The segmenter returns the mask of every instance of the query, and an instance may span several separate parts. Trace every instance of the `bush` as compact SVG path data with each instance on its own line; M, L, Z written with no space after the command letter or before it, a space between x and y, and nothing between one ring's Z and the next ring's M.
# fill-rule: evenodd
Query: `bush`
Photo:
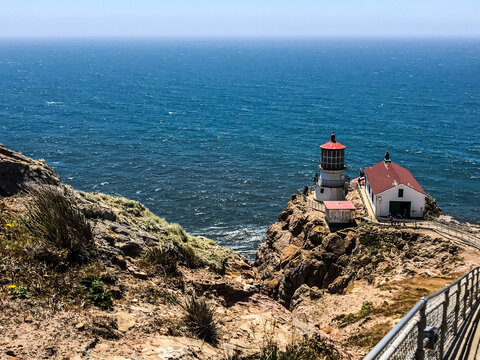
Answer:
M184 314L183 321L188 330L192 332L197 337L215 346L218 340L217 335L217 324L214 319L215 308L208 303L204 297L199 298L194 295L186 299L185 303L183 306Z
M175 254L174 254L166 249L158 247L152 247L154 248L149 248L145 251L140 260L140 265L144 267L150 267L159 268L167 275L173 275L177 273L177 260Z
M187 245L183 245L181 248L182 255L186 266L190 268L195 268L200 267L202 263L200 259L197 255L195 251L191 246Z
M30 294L28 288L29 287L23 286L9 285L10 293L16 298L22 299L26 299L30 298Z
M339 316L335 319L340 321L340 327L344 327L350 324L352 324L370 315L374 310L373 306L370 302L365 302L357 313L352 313L346 314L342 316Z
M94 248L94 244L92 232L90 225L81 211L77 208L69 195L57 188L46 186L42 186L31 192L33 199L27 206L27 212L24 221L27 230L35 237L44 241L60 250L66 250L66 257L68 262L80 262L89 258Z
M261 349L259 353L242 358L245 360L320 360L335 360L340 359L340 355L333 345L316 335L312 337L304 337L301 341L289 344L283 352L276 342L270 341Z
M90 299L95 306L99 307L103 310L109 310L113 308L112 292L106 292L103 285L102 281L98 277L94 275L90 275L80 280L80 284L84 286L85 289L89 291Z

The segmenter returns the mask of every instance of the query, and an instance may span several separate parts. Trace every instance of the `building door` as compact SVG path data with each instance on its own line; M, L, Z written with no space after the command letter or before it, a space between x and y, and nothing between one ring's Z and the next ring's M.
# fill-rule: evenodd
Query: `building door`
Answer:
M411 203L412 202L398 201L390 201L389 206L389 210L390 214L395 217L410 217Z

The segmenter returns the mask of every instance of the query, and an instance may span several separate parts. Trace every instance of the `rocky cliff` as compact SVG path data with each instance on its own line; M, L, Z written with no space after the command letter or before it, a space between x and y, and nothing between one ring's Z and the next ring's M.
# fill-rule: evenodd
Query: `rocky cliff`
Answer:
M434 291L477 263L476 252L425 231L379 228L363 224L333 229L326 224L322 213L309 208L302 198L293 197L275 224L270 227L253 266L242 256L204 237L191 236L178 225L156 216L138 202L105 194L80 192L62 183L54 171L42 161L36 161L0 146L0 357L15 359L71 359L94 358L117 359L263 359L284 352L301 358L336 359L356 359L366 353L420 297Z
M296 291L302 284L326 290L333 294L342 294L352 281L375 277L378 281L383 278L395 276L411 276L415 274L441 275L451 272L459 262L459 246L437 236L433 237L415 230L381 228L362 223L332 231L326 223L322 212L310 209L302 197L294 195L284 211L278 216L279 220L268 229L265 242L259 247L255 264L269 294L288 307Z
M239 359L256 359L263 353L284 351L287 345L295 352L312 352L327 359L340 358L331 340L319 335L319 331L303 320L294 318L289 311L261 292L262 281L244 257L204 237L188 235L179 224L172 224L153 214L143 205L135 201L103 194L79 192L60 182L55 172L42 161L35 161L0 145L0 358L21 359L74 359L93 358L116 359L220 359L232 357Z

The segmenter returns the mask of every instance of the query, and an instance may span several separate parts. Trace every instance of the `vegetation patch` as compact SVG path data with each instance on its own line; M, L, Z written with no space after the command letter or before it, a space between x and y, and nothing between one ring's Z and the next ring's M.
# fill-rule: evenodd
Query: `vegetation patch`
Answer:
M336 321L337 319L340 323L340 327L344 327L350 324L357 322L362 319L366 318L368 316L372 313L374 309L372 304L367 302L362 305L360 310L356 313L345 314L335 318Z
M375 309L374 313L382 316L400 318L407 314L408 312L421 298L432 294L457 278L459 274L453 274L443 277L433 277L429 278L423 277L416 277L392 282L388 285L388 289L399 289L390 302L385 304Z
M21 299L26 299L30 298L30 294L27 286L18 286L13 284L9 286L10 293L13 297Z
M103 283L96 275L91 275L80 279L80 283L89 293L89 297L91 302L96 306L104 310L109 310L113 309L112 293L105 291Z
M139 265L144 268L153 270L154 271L160 271L166 275L173 275L177 274L177 260L175 254L168 250L160 247L153 247L146 250L142 256L139 261Z
M187 298L182 306L184 313L183 321L188 330L195 336L213 345L216 345L218 341L218 330L216 321L214 319L215 309L212 305L208 303L204 297L198 297L194 295Z
M167 286L163 286L161 287L154 284L149 284L142 288L140 297L146 301L151 304L159 304L157 303L166 304L177 305L179 302L174 292L173 291L169 291Z
M359 334L353 336L348 339L348 344L364 348L371 349L391 330L392 326L389 322L383 322L376 324L364 331Z
M213 240L203 237L191 236L178 224L172 223L168 223L165 219L158 217L142 204L138 202L121 197L115 197L108 195L99 193L91 194L93 193L79 192L86 200L94 202L102 202L112 207L119 221L127 221L132 229L146 230L157 237L160 243L172 241L182 249L186 249L183 254L186 258L185 253L188 252L195 255L195 261L192 262L193 256L188 258L195 266L208 266L219 273L224 269L222 265L226 259L237 256L233 250L221 247Z
M48 186L42 186L31 192L32 200L27 203L27 210L24 219L25 228L31 235L41 243L35 245L41 245L37 252L42 259L56 263L64 261L71 263L80 263L89 260L92 256L94 252L94 243L93 236L90 224L81 211L76 207L71 196L66 192L54 187Z
M368 309L364 309L363 313L370 315L378 315L382 321L349 338L346 344L371 349L388 333L392 327L390 318L400 318L406 315L410 310L422 297L430 295L450 283L460 275L458 274L452 274L444 277L433 277L429 278L421 277L417 277L391 282L388 286L383 284L379 290L397 290L391 301L378 307ZM362 311L362 310L353 316L355 319Z
M246 357L234 356L230 359L255 360L336 360L341 358L340 355L333 345L317 335L310 337L305 337L301 340L290 344L282 351L276 342L270 341L257 353Z

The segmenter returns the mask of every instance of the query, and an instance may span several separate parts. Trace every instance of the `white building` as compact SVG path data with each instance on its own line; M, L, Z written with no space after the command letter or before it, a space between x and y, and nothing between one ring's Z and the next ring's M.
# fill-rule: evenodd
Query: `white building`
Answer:
M350 223L354 221L355 207L352 201L324 201L325 209L325 218L328 223Z
M315 182L315 191L314 198L318 201L344 200L345 198L348 186L348 181L345 176L344 171L346 167L344 164L344 160L345 146L335 140L335 134L331 134L331 140L328 142L320 146L321 150L321 164L319 165L320 173L320 177Z
M388 152L385 155L385 160L369 167L364 170L365 176L365 189L376 217L386 217L390 214L394 217L403 217L418 218L423 217L425 206L425 199L426 193L410 172L406 169L397 164L391 162Z

